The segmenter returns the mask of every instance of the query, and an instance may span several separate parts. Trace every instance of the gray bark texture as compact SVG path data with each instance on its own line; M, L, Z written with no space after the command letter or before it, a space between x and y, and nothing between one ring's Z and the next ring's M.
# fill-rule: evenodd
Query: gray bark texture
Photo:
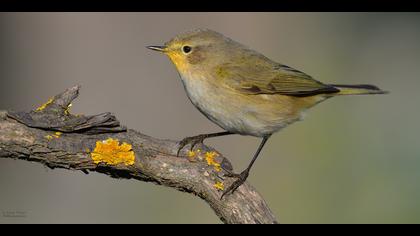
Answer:
M184 148L179 158L176 154L178 149L178 142L153 138L134 130L128 129L120 125L119 121L110 113L89 116L69 114L69 105L78 95L80 87L75 86L54 97L44 106L28 112L0 111L0 158L12 158L41 163L50 168L62 168L82 171L87 174L91 171L100 172L114 178L128 179L132 178L141 181L151 182L156 184L174 188L181 191L193 194L201 198L211 207L222 222L238 224L253 223L260 223L269 224L278 222L260 194L248 183L243 184L233 194L229 194L220 200L222 191L215 186L216 183L223 183L227 187L236 179L225 176L225 169L232 169L230 162L221 154L216 155L214 162L219 163L222 168L218 170L206 160L206 153L216 151L212 148L201 144L197 146L201 151L199 155L196 151L196 156L188 158L188 147ZM98 143L110 138L130 144L135 157L133 164L115 164L104 162L95 163L91 156Z

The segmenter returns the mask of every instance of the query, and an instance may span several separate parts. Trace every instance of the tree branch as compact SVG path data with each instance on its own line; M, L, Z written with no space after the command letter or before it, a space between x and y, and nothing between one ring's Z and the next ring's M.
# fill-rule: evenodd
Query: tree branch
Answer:
M220 166L226 169L232 169L229 161L220 154L215 155L215 150L204 145L199 146L201 153L181 153L180 157L176 156L178 146L177 142L169 140L160 140L121 126L116 118L109 113L105 113L93 116L73 115L69 113L70 102L78 96L79 86L75 86L56 96L47 103L35 110L27 112L0 111L0 158L12 158L41 163L51 168L60 168L78 170L85 172L92 171L103 173L115 178L135 179L175 188L181 191L191 193L205 200L224 223L278 223L264 200L251 185L245 183L234 192L220 199L222 183L227 186L235 180L224 176L224 170ZM130 144L135 157L133 164L104 162L95 162L92 158L98 144L110 138ZM118 155L109 157L118 160ZM188 154L192 155L187 159Z

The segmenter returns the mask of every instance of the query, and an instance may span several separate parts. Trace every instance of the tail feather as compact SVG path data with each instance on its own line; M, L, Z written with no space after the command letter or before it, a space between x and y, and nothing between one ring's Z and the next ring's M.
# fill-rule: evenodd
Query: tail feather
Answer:
M375 94L385 94L389 92L385 91L384 91L377 87L377 86L365 84L355 85L342 85L332 84L330 85L336 88L340 90L339 91L336 95L356 95Z

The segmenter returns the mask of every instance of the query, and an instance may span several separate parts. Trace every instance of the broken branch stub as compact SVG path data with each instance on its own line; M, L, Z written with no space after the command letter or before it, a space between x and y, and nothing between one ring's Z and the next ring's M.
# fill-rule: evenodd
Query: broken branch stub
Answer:
M34 110L29 111L9 111L7 115L12 118L30 127L64 132L68 133L73 132L82 132L88 134L110 133L115 132L122 132L127 130L126 127L120 125L120 123L115 116L108 112L90 116L70 114L69 110L74 99L78 97L80 86L75 86L68 89L52 98L46 103Z

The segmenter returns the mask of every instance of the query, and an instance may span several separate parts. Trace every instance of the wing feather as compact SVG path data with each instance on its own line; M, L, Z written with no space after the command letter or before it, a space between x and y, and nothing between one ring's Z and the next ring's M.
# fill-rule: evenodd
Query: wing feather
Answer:
M310 76L300 71L284 65L276 63L259 63L258 62L252 65L243 63L239 64L226 63L218 66L216 72L219 78L221 78L223 83L230 87L244 92L250 94L280 94L294 96L310 96L325 93L337 93L339 90L329 85L324 84L314 79ZM256 60L248 60L252 62Z

